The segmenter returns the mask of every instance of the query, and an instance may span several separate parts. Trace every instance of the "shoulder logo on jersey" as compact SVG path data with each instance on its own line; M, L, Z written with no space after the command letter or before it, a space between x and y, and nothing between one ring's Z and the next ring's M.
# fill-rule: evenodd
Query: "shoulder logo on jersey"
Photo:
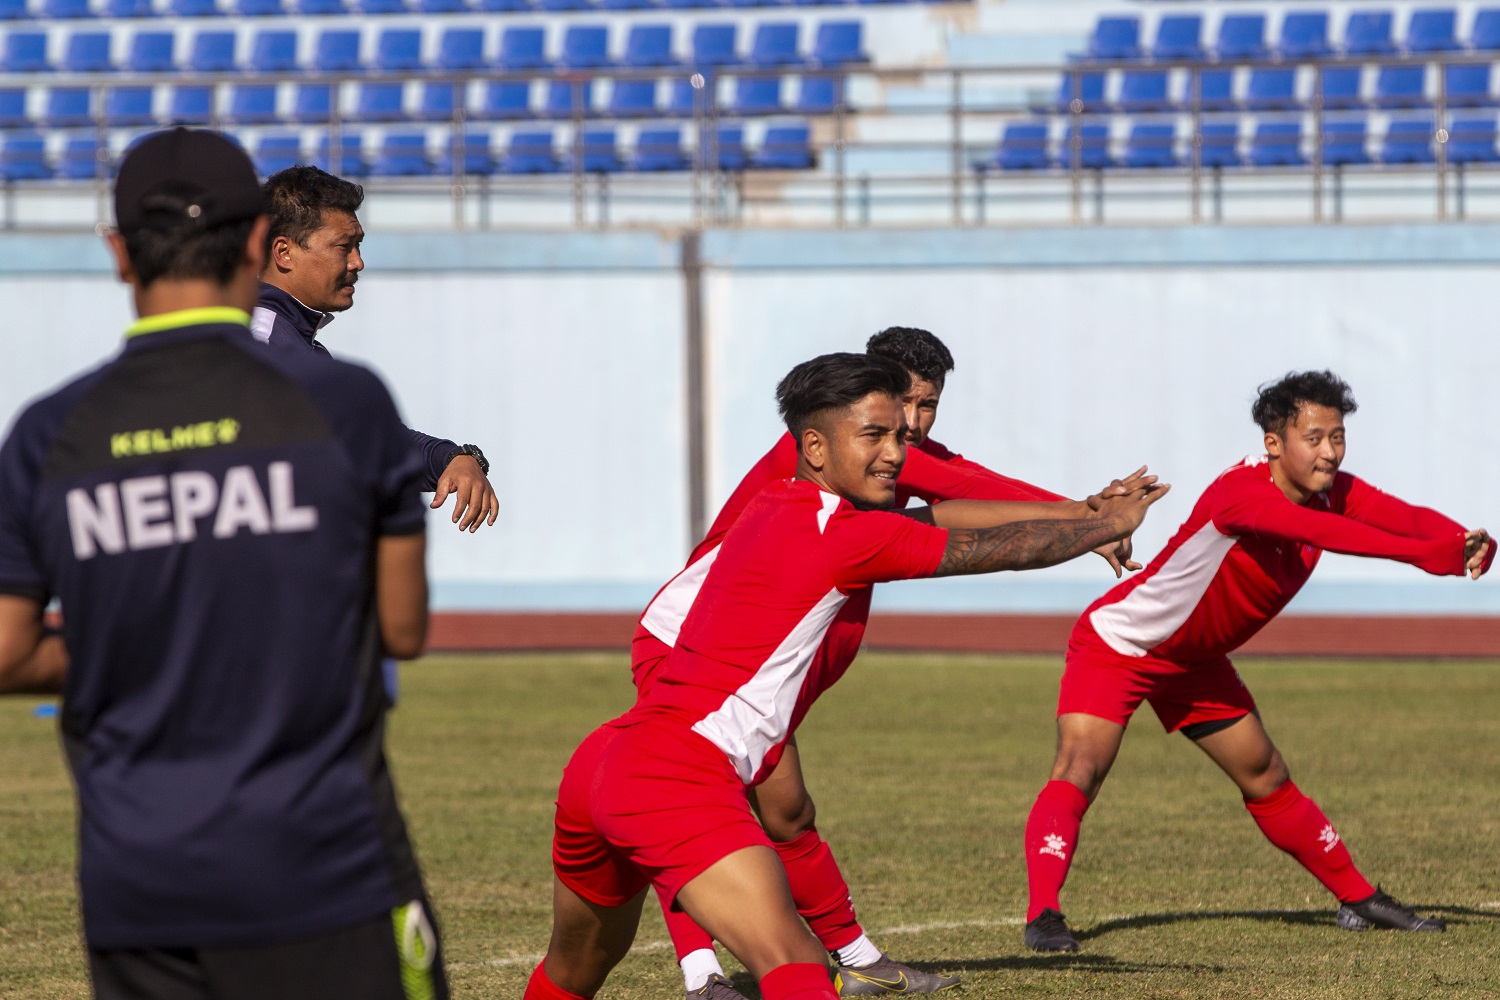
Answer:
M257 470L246 464L229 468L221 480L206 471L187 471L164 475L145 476L100 484L91 492L78 487L67 492L65 502L74 555L82 562L102 553L109 555L195 541L199 534L201 520L212 517L211 526L204 525L214 539L230 539L247 529L257 535L313 531L320 521L316 507L296 505L292 463L283 461L270 463L263 471L269 490L263 490Z
M110 434L110 453L113 458L132 457L212 447L234 443L239 437L241 426L237 420L228 417L169 428L151 428Z

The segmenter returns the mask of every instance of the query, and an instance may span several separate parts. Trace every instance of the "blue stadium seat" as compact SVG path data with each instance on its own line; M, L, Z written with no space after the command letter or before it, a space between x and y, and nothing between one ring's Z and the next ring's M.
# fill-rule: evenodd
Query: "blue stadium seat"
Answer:
M1328 42L1328 13L1319 11L1295 11L1287 13L1283 20L1277 50L1282 58L1292 59L1321 57L1330 53L1331 48Z
M756 67L791 66L803 65L804 61L798 50L799 25L795 22L762 22L757 25L748 60L749 64Z
M1461 47L1456 38L1456 11L1451 9L1419 9L1414 11L1409 22L1405 40L1405 48L1411 53L1442 52L1457 50Z
M632 170L647 172L687 170L691 162L683 151L680 128L673 127L644 129L638 133L636 142L628 163Z
M1302 126L1300 122L1290 121L1262 121L1257 124L1251 140L1248 155L1249 164L1256 167L1277 166L1302 166L1308 162L1302 153Z
M1471 30L1469 41L1470 47L1477 51L1493 51L1500 50L1500 8L1487 8L1477 11Z
M740 77L735 82L735 88L729 107L731 113L743 115L755 115L774 114L785 110L782 104L781 95L782 77Z
M29 18L28 0L0 0L0 20L21 20Z
M994 166L1006 171L1031 170L1045 170L1054 164L1049 154L1049 124L1045 121L1022 121L1007 124L1004 128L998 145L991 161L983 166Z
M654 9L656 5L652 0L597 0L597 6L603 10L631 10Z
M533 9L530 0L479 0L479 9L484 12L501 13L525 12Z
M327 84L303 83L298 85L294 94L292 120L307 123L324 123L330 120L334 97L332 86Z
M21 31L12 31L6 35L3 59L0 59L0 70L10 73L39 72L48 71L51 67L46 55L47 43L47 36L44 32Z
M235 52L237 36L233 31L204 31L197 34L194 38L186 68L192 71L209 73L232 71L236 66Z
M702 9L717 8L722 6L721 0L663 0L662 7L669 9Z
M132 40L124 68L130 71L152 73L161 72L169 72L175 69L175 35L170 32L143 31L136 34Z
M0 151L0 178L6 181L37 180L48 178L53 174L47 162L45 141L41 135L36 133L17 133L6 135Z
M452 119L458 102L458 98L464 91L464 85L445 82L425 82L422 88L419 104L418 117L424 120L439 121Z
M297 36L295 32L282 30L268 30L258 32L253 40L249 64L249 69L256 72L273 73L286 73L294 71L298 68L296 48L297 44Z
M143 126L153 124L156 120L153 110L153 88L149 86L110 87L104 94L104 118L107 126L118 127Z
M327 72L340 72L357 70L362 68L360 57L360 32L352 30L337 29L323 31L318 37L311 69Z
M27 92L25 88L0 88L0 128L8 129L22 127L31 124L26 108Z
M64 145L62 155L56 167L56 176L66 179L85 180L109 175L109 157L107 148L101 148L95 137L71 137Z
M1423 106L1428 103L1425 94L1426 66L1383 66L1378 70L1374 102L1376 106L1386 108L1406 108Z
M422 68L421 49L421 30L401 28L383 30L377 38L376 52L372 65L374 70L399 73Z
M513 132L510 138L508 146L501 160L500 168L504 173L521 174L556 173L560 167L553 147L553 132L548 129Z
M720 124L708 141L700 141L697 156L698 163L708 169L733 172L743 171L748 165L748 158L744 146L743 126Z
M182 17L195 17L216 16L221 13L217 6L216 0L169 0L168 9L171 14Z
M669 83L668 101L662 111L667 117L692 117L696 112L695 101L701 99L706 102L709 94L717 87L717 82L712 73L705 73L705 88L702 92L692 87L689 79L680 77L671 79Z
M692 54L691 65L696 68L734 66L741 62L736 50L736 24L700 24L694 27L692 38Z
M561 55L558 61L559 66L571 69L591 69L607 67L613 64L608 53L608 28L597 25L570 25L564 32Z
M1291 109L1301 106L1296 94L1296 69L1256 67L1251 72L1245 102L1246 107L1255 110L1274 110Z
M1323 127L1323 163L1328 166L1340 166L1366 164L1372 162L1367 150L1367 121L1363 118L1358 119L1325 121Z
M1320 71L1323 104L1326 109L1349 109L1366 106L1361 91L1362 67L1354 67L1332 67Z
M1057 165L1065 169L1072 169L1075 152L1074 145L1075 139L1080 140L1080 146L1077 151L1080 167L1086 169L1103 169L1112 165L1109 147L1109 126L1104 124L1082 124L1081 130L1076 126L1070 125L1062 141L1057 147L1055 155Z
M526 27L509 27L503 32L497 62L500 68L511 71L550 68L551 64L545 53L545 36L542 28Z
M404 110L404 82L367 82L360 85L357 93L354 117L360 121L371 122L389 122L406 120L407 116Z
M653 23L633 25L629 31L621 64L627 67L642 68L675 66L679 64L672 51L672 29L670 25Z
M405 13L407 8L404 0L356 0L355 5L357 10L362 13L376 15Z
M815 166L815 158L811 146L809 125L803 124L773 126L767 128L761 143L751 158L751 166L760 169L789 169L793 170L810 169Z
M593 107L593 79L579 75L572 78L554 79L548 82L544 106L544 114L548 117L566 119L576 116L587 117Z
M464 175L485 176L495 173L497 166L492 150L490 134L486 131L469 131L464 134L462 140L462 166ZM452 176L456 172L452 144L452 136L446 137L432 172L439 175Z
M1355 11L1350 15L1346 25L1343 49L1347 54L1386 54L1396 52L1396 47L1392 39L1392 13L1388 11Z
M1431 120L1412 119L1408 120L1391 120L1381 144L1380 155L1381 162L1395 164L1425 164L1434 163L1436 158L1433 149L1433 129Z
M1500 154L1497 150L1497 128L1495 116L1491 114L1486 118L1455 119L1450 128L1450 139L1447 145L1447 158L1450 163L1457 164L1500 162Z
M838 107L841 76L823 75L805 75L801 77L797 98L791 107L799 113L813 115L828 114L836 111Z
M1086 58L1102 60L1127 60L1140 58L1143 54L1140 43L1140 20L1133 16L1102 16L1097 21L1088 43Z
M1239 124L1234 122L1210 122L1202 125L1200 132L1202 141L1199 150L1199 161L1201 166L1210 169L1236 167L1244 163L1239 151Z
M231 90L227 119L242 124L267 124L279 121L277 110L277 87L273 84L239 84Z
M95 16L90 6L89 0L43 0L42 7L42 16L48 20L90 18Z
M1148 111L1164 109L1168 106L1168 73L1164 70L1128 70L1123 75L1119 95L1115 105L1122 111Z
M235 7L237 13L243 16L262 17L277 17L284 16L286 12L282 5L281 0L236 0Z
M583 130L581 138L581 170L590 173L604 173L620 171L624 166L619 156L616 139L616 131L612 128L595 128ZM563 169L570 172L574 169L575 151L574 146L571 141L563 158Z
M1198 70L1197 74L1199 103L1202 110L1209 111L1231 110L1237 106L1234 90L1235 78L1235 70L1214 68ZM1188 78L1180 105L1185 109L1191 109L1193 101L1192 77Z
M1447 104L1451 107L1464 107L1487 106L1495 102L1491 94L1491 64L1475 64L1471 65L1445 65L1445 89Z
M492 81L485 85L480 107L476 113L477 117L495 120L508 120L529 118L534 116L530 105L530 83L525 81Z
M356 132L341 132L338 150L341 159L336 170L332 162L330 137L326 134L320 136L316 154L313 159L313 164L323 170L345 177L362 177L368 175L368 167L364 159L362 135Z
M465 0L418 0L417 9L420 13L458 13L467 12L470 8Z
M1218 59L1258 59L1266 57L1268 52L1265 42L1265 30L1266 20L1264 14L1228 14L1221 21L1215 51Z
M371 166L371 174L378 176L423 176L432 173L432 164L427 154L425 133L386 133Z
M1134 169L1172 167L1179 165L1175 147L1175 126L1167 123L1134 123L1128 136L1122 160L1122 166Z
M204 125L211 123L213 106L213 87L198 85L174 86L170 96L167 122L171 124Z
M449 28L444 31L440 38L436 68L440 70L465 70L482 68L486 64L483 51L484 39L483 29L473 28Z
M868 62L870 57L863 51L863 23L856 21L833 21L821 23L818 27L811 57L812 62L821 66L837 66Z
M295 0L296 8L299 13L306 15L340 15L347 12L342 0Z
M1202 59L1206 56L1201 41L1202 18L1199 14L1187 15L1168 15L1161 18L1151 52L1152 58L1176 60Z
M651 116L656 113L656 96L658 81L650 79L633 79L629 80L614 80L607 109L611 117L642 117Z
M114 70L114 66L111 55L111 35L106 32L77 32L70 36L65 49L62 70L70 72L97 72Z
M114 18L125 18L152 17L156 15L151 0L107 0L105 7L106 16Z
M91 90L86 87L54 87L48 91L42 124L51 127L73 127L91 124L93 120L91 113Z
M1059 111L1067 111L1074 99L1080 99L1085 110L1099 110L1104 106L1105 100L1106 73L1101 72L1064 73L1061 79L1056 107Z
M535 5L538 10L549 12L565 12L591 9L590 0L535 0Z
M262 177L268 177L273 174L296 165L302 161L300 138L295 135L269 135L261 137L253 158L258 172Z

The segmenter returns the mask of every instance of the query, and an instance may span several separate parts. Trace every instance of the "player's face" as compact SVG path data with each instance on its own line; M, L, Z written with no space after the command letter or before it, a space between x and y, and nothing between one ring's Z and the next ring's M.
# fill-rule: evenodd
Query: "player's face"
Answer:
M344 311L352 307L356 283L364 264L359 248L365 234L356 216L350 213L324 209L323 225L309 237L308 244L296 257L296 287L301 294L293 292L299 300L311 308L326 312Z
M864 509L886 509L894 506L897 477L905 461L908 429L901 400L881 393L872 393L850 407L827 430L827 454L823 472L827 485L857 507Z
M907 443L911 446L920 446L927 438L935 420L943 386L928 381L915 373L909 372L911 379L911 388L902 399L904 414L909 428Z
M1276 462L1282 479L1305 497L1325 493L1331 489L1346 451L1345 430L1342 413L1336 408L1304 402L1293 421L1289 423L1282 434L1267 434L1265 441L1268 453Z

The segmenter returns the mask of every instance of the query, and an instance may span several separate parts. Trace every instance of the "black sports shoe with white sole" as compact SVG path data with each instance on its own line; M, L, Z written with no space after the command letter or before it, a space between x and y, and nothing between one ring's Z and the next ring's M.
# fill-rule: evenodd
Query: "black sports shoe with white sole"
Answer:
M1410 909L1384 892L1377 886L1376 892L1366 899L1341 905L1337 912L1336 921L1339 927L1352 931L1364 931L1373 928L1414 931L1444 932L1447 924L1441 919L1418 916Z
M1068 928L1064 915L1055 909L1048 908L1043 910L1037 917L1026 925L1024 933L1024 944L1031 950L1046 952L1075 952L1079 950L1079 943Z

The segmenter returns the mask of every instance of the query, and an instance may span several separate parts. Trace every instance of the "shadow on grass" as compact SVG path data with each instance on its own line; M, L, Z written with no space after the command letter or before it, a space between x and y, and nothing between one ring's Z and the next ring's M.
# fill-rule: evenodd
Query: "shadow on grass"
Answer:
M1075 937L1081 941L1103 937L1118 931L1193 922L1224 920L1251 920L1269 923L1297 924L1308 926L1335 926L1335 907L1313 910L1249 910L1227 911L1190 911L1139 915L1104 921L1087 929L1075 932ZM1500 912L1459 906L1426 905L1418 903L1411 906L1419 914L1441 915L1450 923L1459 924L1500 920Z

